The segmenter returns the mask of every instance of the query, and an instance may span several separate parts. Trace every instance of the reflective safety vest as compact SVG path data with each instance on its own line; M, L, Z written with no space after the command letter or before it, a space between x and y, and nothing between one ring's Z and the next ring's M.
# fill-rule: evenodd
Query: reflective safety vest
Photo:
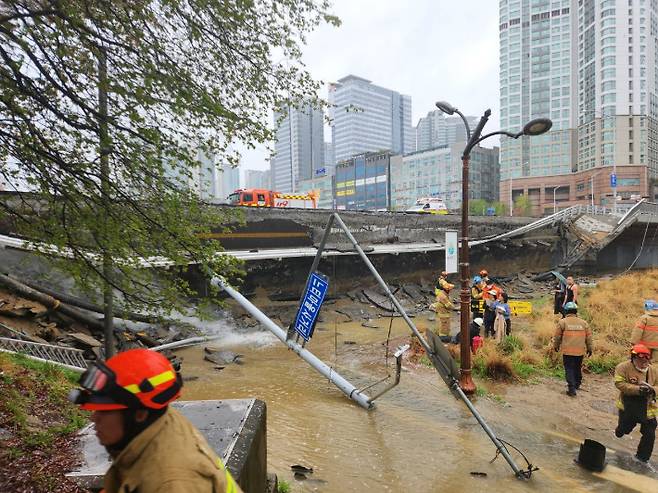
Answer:
M620 392L616 402L618 409L624 411L623 395L636 396L640 395L639 388L640 383L645 382L652 386L658 392L658 369L650 365L646 375L636 369L631 360L628 360L616 366L614 379L615 385ZM647 396L647 418L649 419L658 417L658 406L656 402L655 395L651 396Z
M651 310L641 316L636 323L631 336L631 344L643 344L648 348L654 350L658 350L658 310Z
M587 322L579 318L573 314L569 314L558 322L553 342L555 351L562 350L563 355L578 356L582 356L588 351L592 351L592 332Z

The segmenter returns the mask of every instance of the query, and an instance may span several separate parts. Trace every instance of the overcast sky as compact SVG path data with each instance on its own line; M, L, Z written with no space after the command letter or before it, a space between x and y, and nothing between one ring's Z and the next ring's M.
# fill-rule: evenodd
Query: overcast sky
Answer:
M487 130L498 130L498 2L494 0L411 0L404 2L397 0L333 0L333 11L343 22L339 28L323 26L310 35L304 53L304 60L311 74L325 83L321 96L326 98L326 84L351 74L367 78L376 84L412 96L412 125L416 124L419 118L434 108L434 102L438 100L449 101L467 115L480 115L487 107L494 111ZM264 148L249 152L243 151L242 169L268 169ZM331 135L325 130L325 141L331 141Z

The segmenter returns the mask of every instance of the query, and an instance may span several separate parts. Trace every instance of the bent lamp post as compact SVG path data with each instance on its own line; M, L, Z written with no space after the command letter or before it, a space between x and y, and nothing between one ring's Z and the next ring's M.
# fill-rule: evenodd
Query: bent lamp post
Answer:
M461 361L460 370L460 386L465 393L470 394L475 393L475 387L471 374L471 358L469 330L470 316L470 291L469 287L470 281L468 217L469 199L469 170L470 154L473 148L484 140L495 135L504 135L514 139L524 136L536 136L547 132L552 127L552 120L545 118L540 118L532 120L525 125L522 130L516 133L505 131L496 131L485 135L481 135L484 128L491 114L491 110L487 109L472 132L466 119L460 111L449 103L444 101L438 101L435 106L440 110L448 115L459 114L465 126L468 140L462 155L462 187L461 224L462 222L460 257L459 261L461 278L460 301L460 330L461 336L460 357Z

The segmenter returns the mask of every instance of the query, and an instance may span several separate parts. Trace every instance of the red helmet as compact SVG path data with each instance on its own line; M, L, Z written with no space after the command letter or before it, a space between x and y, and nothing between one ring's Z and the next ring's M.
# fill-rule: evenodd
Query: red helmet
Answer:
M145 349L132 349L113 356L104 363L100 361L93 362L80 378L79 383L83 389L73 391L70 397L73 402L80 405L82 409L103 411L136 408L161 409L179 397L182 384L182 379L165 356L157 352Z
M488 271L486 269L482 269L479 273L480 276L483 277L488 277Z
M631 352L631 357L636 356L640 357L649 358L651 357L651 352L645 345L641 344L636 344L632 347Z

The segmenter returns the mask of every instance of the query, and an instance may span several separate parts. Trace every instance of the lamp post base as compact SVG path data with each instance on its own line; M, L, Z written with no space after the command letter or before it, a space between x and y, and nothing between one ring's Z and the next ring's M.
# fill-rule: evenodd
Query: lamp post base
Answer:
M459 385L461 389L465 394L470 395L474 394L476 390L476 387L472 379L471 374L471 368L467 369L461 369L460 376Z

